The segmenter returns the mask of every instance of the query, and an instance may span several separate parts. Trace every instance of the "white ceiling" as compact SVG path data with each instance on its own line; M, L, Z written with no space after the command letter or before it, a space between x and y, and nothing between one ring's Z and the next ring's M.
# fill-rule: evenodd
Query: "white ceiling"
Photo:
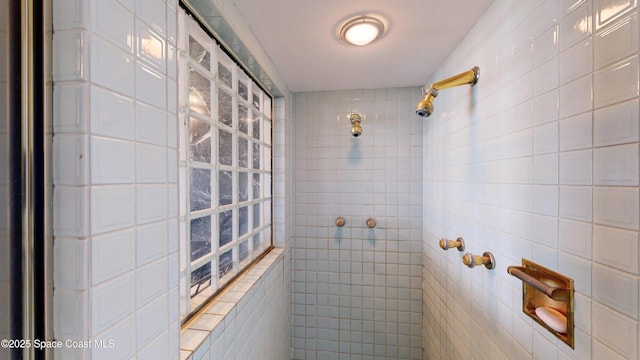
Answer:
M235 0L236 5L276 67L280 76L292 92L307 91L415 86L422 86L490 5L492 0L282 0L259 1L253 0ZM363 48L342 43L337 36L337 27L347 19L362 14L377 14L387 21L388 26L383 38Z

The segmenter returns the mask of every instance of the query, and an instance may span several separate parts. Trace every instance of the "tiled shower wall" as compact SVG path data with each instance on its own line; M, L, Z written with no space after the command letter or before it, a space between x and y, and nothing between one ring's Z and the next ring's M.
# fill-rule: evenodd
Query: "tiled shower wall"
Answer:
M56 357L71 359L129 358L136 355L140 358L178 357L180 323L178 314L177 131L176 1L148 0L135 2L62 0L53 2L53 60L54 174L54 335L57 340L93 341L93 339L113 340L113 348L65 348L56 350Z
M181 346L178 294L178 245L177 212L179 199L177 177L178 120L177 110L176 22L177 0L55 0L53 4L53 33L54 211L54 335L57 340L113 340L113 348L65 348L56 350L55 357L66 359L179 359ZM229 316L224 322L223 345L214 349L231 357L237 354L263 354L275 360L288 356L290 341L289 331L290 252L285 250L281 259L256 282L254 296L241 299L238 307L255 311ZM286 247L292 234L292 186L284 186L292 177L292 105L283 98L275 101L274 121L273 190L275 246ZM253 54L264 60L266 56L239 15L230 6L225 13L240 38L248 43ZM259 328L277 329L273 332L250 331L256 323L255 310L268 315L260 317Z
M294 114L295 158L295 224L292 260L293 343L295 359L314 359L339 358L421 359L422 263L422 121L413 118L412 109L421 92L415 88L364 90L300 93L295 94ZM361 112L365 116L362 135L355 139L351 134L351 124L347 117L349 112ZM341 229L334 224L338 216L343 216L347 223ZM371 230L364 223L371 216L378 224Z
M424 124L424 275L423 342L425 359L493 358L515 359L639 359L639 268L638 231L640 227L639 156L640 125L639 94L639 32L637 1L579 0L516 1L497 0L434 76L435 81L479 65L481 72L480 81L474 88L464 87L441 91L434 102L435 112ZM507 265L519 265L524 257L575 279L576 350L559 341L521 312L521 281L506 274ZM436 243L440 237L454 238L464 236L467 251L477 254L492 251L498 267L490 271L483 267L472 269L464 268L459 251L442 251Z

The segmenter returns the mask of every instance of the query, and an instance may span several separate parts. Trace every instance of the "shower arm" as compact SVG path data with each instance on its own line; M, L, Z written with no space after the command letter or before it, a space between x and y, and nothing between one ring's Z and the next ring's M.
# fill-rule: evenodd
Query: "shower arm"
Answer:
M430 116L433 111L433 106L432 101L438 94L438 90L442 90L463 85L469 85L473 86L477 83L479 76L479 67L475 66L470 70L432 84L426 90L423 86L423 96L420 102L416 106L415 110L418 115L424 117Z
M472 86L476 84L478 80L479 74L479 67L475 66L470 70L432 84L428 88L436 90L441 90L468 84Z

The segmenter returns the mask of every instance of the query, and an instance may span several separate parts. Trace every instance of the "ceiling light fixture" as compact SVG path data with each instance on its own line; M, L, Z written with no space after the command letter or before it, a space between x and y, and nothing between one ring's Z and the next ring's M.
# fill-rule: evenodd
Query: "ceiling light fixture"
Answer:
M339 32L339 37L344 41L350 44L361 46L366 45L381 37L385 30L384 23L379 19L375 17L367 15L362 15L349 20L340 27Z

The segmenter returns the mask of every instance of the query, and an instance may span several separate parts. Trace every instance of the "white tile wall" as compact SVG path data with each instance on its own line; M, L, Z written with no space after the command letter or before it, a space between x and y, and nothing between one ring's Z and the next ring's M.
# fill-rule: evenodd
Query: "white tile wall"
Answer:
M634 255L637 253L639 244L637 232L624 230L605 226L595 225L593 229L593 238L594 260L596 261L636 275L639 275L639 259Z
M420 94L416 88L295 93L295 183L296 189L295 234L292 257L293 283L293 359L353 358L406 359L421 359L421 318L422 294L420 280L422 265L420 254L422 191L422 121L414 118L412 109ZM358 139L351 136L351 123L346 119L347 113L361 111L365 117L362 123L363 133ZM378 222L375 229L366 228L365 222L370 216ZM334 225L338 216L344 217L346 224L341 229Z
M53 56L53 77L54 81L63 81L82 80L86 75L86 63L88 54L88 50L83 47L86 42L86 33L79 29L64 31L57 31L54 37Z
M112 91L108 91L98 86L91 86L91 97L89 106L91 110L90 122L90 129L93 134L100 135L125 140L134 140L136 122L129 121L134 117L134 102L129 98Z
M593 48L592 41L586 40L587 41L582 41L570 48L560 54L559 63L559 82L561 85L576 79L591 72L593 68Z
M592 147L592 114L588 112L580 115L560 120L559 125L559 150L561 151L583 149Z
M80 135L61 135L56 137L53 146L54 156L70 155L69 161L54 168L53 178L56 184L65 185L79 185L86 184L88 180L88 174L87 157L84 155L88 153L87 144L87 137Z
M594 106L597 108L630 99L637 98L640 94L640 85L638 81L638 77L640 62L637 54L631 57L597 71L594 74Z
M580 0L546 1L496 1L432 78L434 82L479 64L483 75L472 92L441 91L436 101L436 111L424 124L424 192L423 359L455 359L467 357L511 359L638 359L638 300L639 296L638 255L640 207L638 143L640 139L638 10L636 1ZM576 347L571 350L521 313L521 282L505 273L506 266L519 264L524 256L574 278L576 291ZM442 251L436 244L440 237L463 233L470 253L494 252L498 269L465 269L458 255ZM531 208L515 198L517 185L531 187ZM518 130L506 131L495 120L503 118L518 124ZM527 149L515 148L528 131L531 135ZM518 176L509 166L528 164ZM528 109L524 104L532 104L530 116L512 116ZM530 27L530 38L523 37L522 24ZM532 52L526 56L518 50L532 45ZM533 64L532 70L522 66L523 62Z
M592 151L590 150L583 150L566 152L560 153L559 157L560 157L559 165L560 173L559 181L561 185L592 185Z
M135 311L135 279L134 274L128 273L103 284L96 286L90 290L91 331L91 335L94 337L100 333Z
M129 142L98 137L90 137L91 146L90 153L92 157L91 166L91 184L108 184L121 183L119 184L133 183L135 175L135 158L129 156L134 152L134 144Z
M284 249L277 249L268 254L260 265L252 268L248 271L247 276L234 285L215 302L203 310L203 314L187 325L180 335L181 358L187 358L195 360L206 359L289 359L290 334L287 284L288 278ZM242 297L240 303L235 299Z
M631 55L637 51L637 45L640 31L638 21L638 12L634 11L629 14L600 30L594 35L594 63L596 70L615 61Z
M635 144L628 145L614 146L595 149L593 157L593 165L594 185L625 186L638 186L639 178L639 146Z
M634 230L638 230L639 227L640 215L639 193L637 188L609 187L594 187L593 199L594 221L596 223Z
M588 111L592 110L592 75L588 75L560 87L559 92L560 99L559 114L560 118L568 117ZM543 76L556 76L551 72L546 72L546 75L540 75Z
M625 316L594 301L592 306L593 326L592 324L594 342L598 341L612 349L625 359L635 359L638 355L638 329L637 322L632 319Z
M640 125L637 120L637 114L640 113L640 101L635 100L599 109L594 112L594 121L593 140L594 146L603 146L621 144L635 142L639 141L640 132L638 128Z
M167 20L167 16L175 17L175 2L170 1L174 10L165 10L168 5L164 0L154 3L153 9L134 8L127 2L66 0L54 3L53 65L54 83L54 262L56 266L54 273L54 335L58 340L73 339L87 341L97 339L115 340L113 349L61 349L56 355L62 358L84 358L107 359L151 356L150 344L163 342L162 358L175 359L179 357L178 330L177 308L177 283L169 281L168 271L177 251L176 212L169 211L168 206L177 204L176 149L177 144L176 117L176 95L167 94L167 88L175 92L176 62L166 62L168 44L175 45L175 19ZM167 341L170 333L175 341Z
M637 2L620 1L613 12L608 0L522 2L496 1L434 78L446 77L478 63L484 75L474 91L476 109L458 105L461 92L440 93L436 113L427 122L410 114L417 97L403 89L297 94L295 107L296 129L290 122L293 112L274 119L274 146L286 149L281 157L274 155L274 217L276 244L283 247L295 233L292 250L283 253L281 269L264 278L241 306L266 310L243 313L226 309L224 327L218 326L192 358L213 357L321 358L329 356L376 355L382 358L419 358L422 344L427 358L457 358L471 353L494 358L635 359L638 355L638 239L640 200L638 190L639 82ZM64 358L162 357L179 358L178 345L177 289L168 272L177 251L175 211L168 209L176 203L176 130L175 1L67 1L54 3L54 102L55 156L54 227L58 262L55 274L55 325L56 338L115 338L118 352L61 350ZM505 266L531 256L575 278L577 320L576 351L557 342L520 313L519 283L504 273ZM494 251L500 267L494 272L461 269L459 255L443 252L434 244L440 237L464 234L471 252ZM356 140L348 135L349 125L334 116L358 110L370 114L363 123L364 135ZM133 144L125 161L106 172L104 145ZM285 356L287 340L288 287L292 296L293 351ZM225 8L233 23L245 36L251 32L230 6ZM274 347L263 335L271 323L280 328ZM347 216L347 226L338 232L332 224L338 212ZM155 294L120 298L109 295L131 287L130 294ZM362 225L369 215L379 220L373 232ZM256 339L256 346L242 346L238 339ZM136 258L119 254L135 246ZM292 111L282 100L275 111ZM492 321L476 321L478 312ZM86 278L78 277L78 267L85 269ZM294 141L293 133L310 135ZM408 134L398 130L411 123ZM466 322L471 330L457 326Z
M293 99L288 95L284 98L274 99L273 106L272 132L263 132L268 139L273 133L273 185L272 189L274 245L279 248L268 255L265 260L250 270L244 279L235 285L227 298L223 297L216 301L206 313L224 317L224 321L217 322L219 318L210 323L198 320L208 330L216 328L211 332L189 327L180 334L181 358L200 359L285 359L291 357L290 307L291 281L291 246L293 242L294 199L293 166ZM241 40L250 47L253 55L262 66L266 68L275 83L281 91L286 91L286 87L279 78L267 55L258 43L249 26L231 3L215 3ZM175 95L175 82L168 81L168 99ZM167 20L167 29L175 28L175 22ZM170 125L168 133L168 145L172 141ZM171 4L168 3L167 13L176 7ZM172 60L169 54L168 65L175 62L175 55ZM272 179L265 179L265 186L269 186ZM153 27L153 20L144 20ZM168 117L169 125L176 120ZM159 0L147 0L146 3L152 3ZM169 110L175 101L169 101ZM176 50L169 45L169 51ZM175 70L168 69L168 74ZM168 154L169 158L177 156ZM235 292L236 285L240 288ZM270 209L264 209L268 214Z
M97 235L112 231L124 229L135 225L135 190L134 186L116 185L113 186L98 186L92 187L90 195L91 207L90 214L92 235Z
M135 270L135 232L132 230L126 230L121 232L109 233L105 235L92 238L91 243L91 279L92 285L96 285L115 276Z
M55 132L62 133L66 133L83 132L85 128L85 123L87 119L86 112L86 106L85 102L86 92L83 85L73 84L68 84L62 85L58 83L54 86L53 95L53 101L59 105L52 109L54 118L58 119L53 126Z
M592 208L589 206L592 202L592 188L588 186L560 186L559 204L559 215L562 217L582 221L592 221Z
M560 240L559 245L559 249L567 253L582 257L586 259L591 259L592 253L592 224L587 222L569 220L567 219L559 219L558 236Z
M56 339L90 340L90 339L114 340L114 348L61 349L55 354L63 359L87 359L139 358L139 359L179 359L182 349L189 348L188 336L180 336L179 291L178 291L178 118L177 117L177 0L103 1L64 0L54 4L54 232L55 232L54 330ZM289 306L291 263L289 250L281 251L277 264L256 269L261 274L248 298L243 297L236 307L249 309L220 326L206 345L219 338L228 340L192 353L182 351L185 356L284 359L290 355ZM291 100L277 99L274 120L274 229L277 237L276 245L284 248L293 234L293 130ZM233 19L242 39L253 36L233 7L227 7L224 15ZM255 40L250 43L263 66L274 69ZM273 79L285 90L275 73Z

